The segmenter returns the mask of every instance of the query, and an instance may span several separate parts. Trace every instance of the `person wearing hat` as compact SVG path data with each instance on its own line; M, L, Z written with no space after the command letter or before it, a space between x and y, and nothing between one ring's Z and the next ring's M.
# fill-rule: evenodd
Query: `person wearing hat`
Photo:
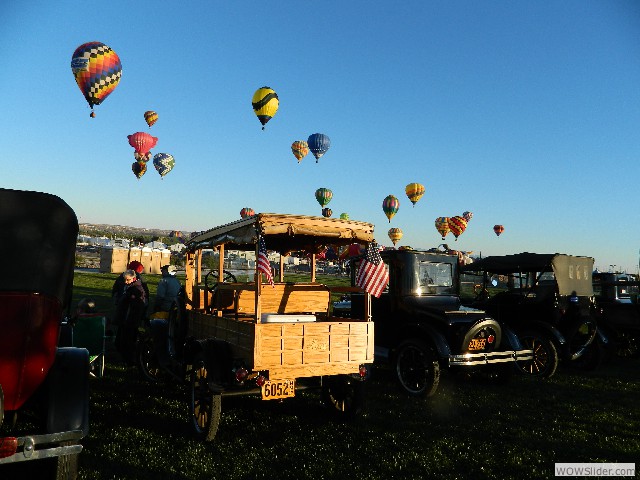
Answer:
M145 305L147 305L149 300L149 289L147 284L142 275L144 268L143 264L136 260L132 260L127 266L127 271L131 270L135 272L137 278L140 282L145 293ZM112 298L114 301L114 305L117 307L127 287L125 280L124 273L116 278L112 287Z
M176 271L176 267L172 265L165 265L161 267L162 277L158 284L153 311L156 312L168 312L177 298L182 287L180 281L175 277Z

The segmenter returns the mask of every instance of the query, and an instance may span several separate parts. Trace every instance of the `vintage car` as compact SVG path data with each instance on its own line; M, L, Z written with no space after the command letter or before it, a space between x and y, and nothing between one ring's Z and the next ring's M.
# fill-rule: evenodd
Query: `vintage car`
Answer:
M411 396L431 396L437 391L441 369L457 368L488 373L493 377L505 378L517 370L516 361L526 362L531 359L531 350L524 349L511 329L483 311L461 307L458 287L459 259L458 254L447 251L402 249L381 251L381 257L389 271L389 285L379 298L371 298L371 312L376 331L375 340L375 359L378 364L392 366L394 374L402 389ZM367 299L360 293L351 293L351 300L344 299L334 304L334 314L362 316L367 310ZM356 284L356 273L362 258L352 258L352 285Z
M89 359L87 349L57 346L62 320L71 300L78 224L75 213L64 201L53 195L36 192L0 189L0 250L5 253L3 260L4 273L0 280L0 478L32 477L66 479L76 477L78 455L82 448L79 442L88 431L89 386ZM30 430L35 417L42 428ZM30 474L16 473L26 469ZM47 474L34 474L31 469Z
M527 374L543 377L551 377L555 372L561 360L578 362L585 367L593 367L598 361L597 343L592 346L598 332L592 280L594 258L559 254L541 254L524 252L519 254L485 257L463 267L462 282L473 286L473 293L469 288L463 300L466 305L484 309L495 318L514 329L521 342L534 351L534 361L522 365ZM603 343L608 340L600 333Z
M151 319L150 326L151 334L142 344L140 361L147 377L153 379L159 370L170 368L176 378L189 377L191 419L196 435L206 441L213 440L219 427L222 397L236 395L258 395L264 400L279 400L293 397L297 389L319 387L324 402L335 412L344 416L353 416L360 412L364 400L363 383L367 375L367 365L374 361L374 329L369 315L348 319L332 317L330 310L332 288L317 281L315 274L316 255L330 245L337 248L354 242L367 243L373 240L373 226L368 223L330 218L283 214L260 213L195 235L186 242L186 279L184 305L174 309L167 319ZM224 267L225 252L249 252L269 265L265 257L269 251L280 255L278 274L271 285L256 267L244 282L222 268L206 271L205 253L217 251L220 266ZM287 281L284 267L285 257L295 252L310 256L311 267L304 282ZM360 290L342 286L343 291Z
M594 293L599 314L598 325L611 340L611 353L615 352L618 356L627 357L637 357L640 353L640 304L638 300L640 288L640 281L635 277L628 274L604 272L593 272L593 279Z

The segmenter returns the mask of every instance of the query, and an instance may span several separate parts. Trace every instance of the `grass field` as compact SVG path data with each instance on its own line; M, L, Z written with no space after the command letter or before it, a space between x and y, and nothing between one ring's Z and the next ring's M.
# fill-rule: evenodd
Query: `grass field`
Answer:
M188 387L171 383L157 386L144 382L135 369L122 367L111 345L108 349L106 374L103 379L91 379L91 431L83 441L84 449L80 457L80 476L84 479L330 479L425 479L537 479L554 477L554 462L638 462L640 458L640 359L617 359L591 373L561 367L553 378L543 381L517 376L506 384L495 384L446 371L437 394L429 399L412 399L399 392L386 369L378 369L368 386L368 404L365 414L352 423L339 421L320 405L319 392L305 391L288 400L266 402L254 397L224 398L221 426L214 443L199 443L192 435L187 405ZM110 291L115 275L78 273L75 282L75 299L90 295L97 299L100 310L111 312ZM158 276L147 276L150 289L155 292Z

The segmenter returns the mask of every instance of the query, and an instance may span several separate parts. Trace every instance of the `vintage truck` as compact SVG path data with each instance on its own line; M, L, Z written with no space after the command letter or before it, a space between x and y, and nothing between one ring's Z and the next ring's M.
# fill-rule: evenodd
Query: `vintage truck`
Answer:
M71 300L78 224L74 211L61 198L45 193L0 189L0 251L5 253L3 260L4 273L0 278L0 478L44 478L71 479L77 477L78 455L83 448L79 442L89 431L89 358L87 349L57 346L62 321Z
M466 305L484 309L491 315L514 330L523 344L534 351L534 361L521 365L527 374L542 377L551 377L555 372L560 361L575 362L583 367L592 367L599 362L599 350L593 340L600 334L603 343L607 341L602 331L598 333L594 294L592 284L593 258L561 254L544 254L524 252L519 254L485 257L463 267L463 281L476 287L473 293L468 289L463 301Z
M531 350L524 349L512 330L483 311L461 307L459 292L459 256L451 251L400 249L379 252L389 272L389 285L379 298L371 298L371 315L376 328L375 343L375 359L378 364L391 365L395 376L402 389L411 396L431 396L437 391L441 369L458 368L489 373L493 376L505 377L517 370L516 362L532 361ZM346 300L334 303L334 314L362 316L366 312L369 299L356 291ZM352 258L351 262L352 284L354 285L361 258Z
M258 395L264 400L279 400L293 397L298 389L318 386L324 401L334 412L346 416L358 415L364 402L363 382L374 357L374 329L367 308L359 318L341 318L331 315L331 291L362 291L351 287L330 287L318 282L315 273L316 255L331 245L336 248L356 242L368 244L373 238L373 225L359 221L286 214L260 213L195 235L186 242L186 277L184 307L175 309L177 326L171 326L172 318L152 320L151 329L170 331L169 338L184 335L185 341L164 357L173 357L189 378L191 419L196 435L204 440L212 440L218 431L222 398L234 395ZM263 279L264 274L256 268L243 283L223 269L225 252L252 252L257 261L269 251L280 255L280 267L272 285ZM284 275L284 258L295 252L309 255L311 268L305 281L289 281ZM221 267L206 273L204 256L214 250L217 254Z
M635 277L629 274L605 272L593 272L593 288L599 315L598 324L600 329L602 329L611 340L611 352L623 357L637 357L640 353L640 304L638 300L640 288L640 281Z

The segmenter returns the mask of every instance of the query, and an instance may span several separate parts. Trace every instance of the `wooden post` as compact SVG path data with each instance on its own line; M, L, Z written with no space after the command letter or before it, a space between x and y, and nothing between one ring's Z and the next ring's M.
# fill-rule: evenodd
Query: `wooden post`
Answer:
M311 283L315 283L316 279L316 257L315 253L313 253L311 259Z
M262 285L261 284L261 275L257 268L257 264L259 256L259 242L260 238L258 238L258 242L256 242L255 249L255 256L256 260L255 265L255 298L254 309L256 316L256 323L261 323L260 298Z
M284 257L281 253L280 256L280 267L279 282L282 283L284 282Z
M194 309L192 302L194 301L194 289L196 285L195 279L194 264L194 252L188 252L186 256L185 267L186 280L185 281L185 291L187 299L186 306L187 309Z
M220 244L218 248L219 256L218 280L218 283L223 283L224 279L224 257L225 251L224 244Z

